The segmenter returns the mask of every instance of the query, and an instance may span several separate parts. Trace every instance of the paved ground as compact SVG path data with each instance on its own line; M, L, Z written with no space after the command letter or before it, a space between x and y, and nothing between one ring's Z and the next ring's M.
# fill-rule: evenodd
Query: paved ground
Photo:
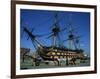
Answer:
M66 66L64 61L61 62L61 66L56 66L58 65L55 66L53 62L49 62L49 64L48 64L41 62L39 66L33 66L32 64L32 60L30 59L26 60L24 61L26 62L22 62L22 60L20 65L21 69L34 69L47 68L51 68L64 67L79 67L86 66L90 66L90 62L91 61L87 60L83 63L77 63L77 61L75 65L71 65L71 64Z

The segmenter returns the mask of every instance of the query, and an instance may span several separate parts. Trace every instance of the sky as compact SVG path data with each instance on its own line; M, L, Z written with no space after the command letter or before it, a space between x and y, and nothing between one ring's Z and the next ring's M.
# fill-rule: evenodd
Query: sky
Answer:
M71 11L73 12L67 11L56 11L42 10L26 9L21 9L20 12L21 16L20 17L21 20L20 25L21 30L20 30L21 35L20 40L20 47L29 48L33 50L34 51L35 49L30 38L28 40L28 34L23 31L23 27L27 27L28 30L33 32L31 33L35 35L39 35L48 34L42 37L36 37L37 41L38 39L40 43L45 46L49 46L53 45L53 37L48 38L48 36L50 36L51 31L52 33L52 28L54 27L53 25L55 21L55 15L57 14L58 18L57 16L58 27L61 29L67 28L67 29L61 32L59 36L60 36L61 40L65 40L68 39L68 29L69 25L68 25L71 21L72 26L74 30L73 33L76 34L76 31L79 36L80 36L79 41L80 39L80 48L84 49L86 54L90 55L90 13L88 12L79 12ZM62 44L67 47L68 47L68 41L67 41Z

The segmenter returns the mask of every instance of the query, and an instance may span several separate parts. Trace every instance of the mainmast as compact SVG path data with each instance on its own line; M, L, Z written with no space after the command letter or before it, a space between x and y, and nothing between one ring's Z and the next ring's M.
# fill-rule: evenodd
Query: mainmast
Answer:
M69 17L69 33L68 37L69 43L69 49L72 49L73 48L73 44L74 40L73 38L74 38L72 25L72 14L70 14Z
M73 44L75 48L75 49L79 49L80 45L79 47L79 40L80 36L77 35L79 34L73 34L73 33L75 30L75 28L73 28L72 19L72 15L70 15L69 18L69 33L68 37L69 43L69 49L73 49Z
M73 33L75 29L76 28L73 28L72 18L72 14L70 14L69 17L69 21L68 28L69 26L68 34L68 38L69 39L63 41L67 41L68 40L68 47L69 49L73 49L73 45L74 45L74 48L77 49L78 49L79 45L78 47L79 43L79 36L74 34Z

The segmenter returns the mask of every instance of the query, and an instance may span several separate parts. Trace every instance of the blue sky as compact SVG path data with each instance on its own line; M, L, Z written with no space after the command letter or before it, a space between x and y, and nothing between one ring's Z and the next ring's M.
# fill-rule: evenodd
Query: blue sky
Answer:
M80 47L83 48L88 55L90 54L90 13L86 12L77 12L61 11L56 11L40 10L35 10L31 9L33 10L27 9L21 9L20 13L21 13L20 19L21 19L20 25L21 29L21 33L20 46L23 47L32 49L34 52L34 48L32 43L30 39L28 40L27 41L28 36L25 32L24 33L22 29L24 25L26 27L30 30L31 32L33 28L35 30L32 33L36 35L40 35L44 34L51 33L51 31L54 26L53 26L55 18L55 14L57 13L58 17L58 25L60 29L62 29L68 27L66 28L70 27L68 25L70 21L70 18L73 26L73 28L78 28L74 30L76 31L72 31L75 33L77 32L80 37L81 35L80 40ZM53 43L52 37L48 39L47 40L48 35L43 37L37 38L39 41L39 42L46 46L51 46ZM68 29L66 29L66 30L60 33L60 38L63 40L68 39ZM66 41L65 43L64 41L64 46L68 47L68 41Z

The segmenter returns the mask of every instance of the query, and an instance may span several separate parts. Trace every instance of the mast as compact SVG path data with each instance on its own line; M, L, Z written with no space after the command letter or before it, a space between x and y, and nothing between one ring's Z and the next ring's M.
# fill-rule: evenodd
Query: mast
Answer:
M57 18L58 20L57 15L57 14L56 12L54 24L54 28L52 29L53 35L53 46L56 47L57 36L60 30L57 24Z
M68 37L69 39L69 49L73 49L72 48L73 37L74 35L72 33L72 25L70 23L69 27L70 26L69 30L70 28Z
M75 49L79 49L79 38L81 37L76 34L74 35L73 33L75 29L73 28L72 21L72 14L70 14L69 19L69 33L68 37L69 43L69 49L73 49L73 44L75 48Z
M56 47L56 30L58 28L57 25L57 13L55 16L55 20L54 29L53 29L54 31L55 29L53 38L54 40L54 47Z
M72 14L70 14L69 17L69 33L68 37L69 41L69 49L72 49L73 44L72 46L73 42L73 39L74 35L73 34L72 21Z
M80 39L79 41L80 35L79 37L77 33L75 37L76 49L80 49Z

